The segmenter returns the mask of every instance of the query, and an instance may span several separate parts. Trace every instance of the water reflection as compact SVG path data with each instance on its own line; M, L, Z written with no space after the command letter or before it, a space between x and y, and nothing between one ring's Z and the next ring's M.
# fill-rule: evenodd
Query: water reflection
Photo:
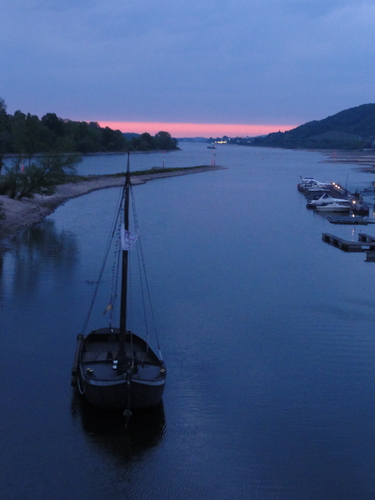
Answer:
M42 260L44 264L46 261L66 267L70 267L76 260L77 247L75 234L67 231L63 231L57 232L54 220L48 219L43 222L24 231L14 239L14 250L18 256L22 252L26 253L29 262L37 259Z
M54 220L48 219L42 223L25 230L15 236L8 246L2 248L0 255L0 288L7 286L12 292L21 289L30 293L37 287L43 278L48 279L47 275L51 275L50 271L58 269L62 274L76 264L78 255L78 248L75 234L68 231L57 231Z
M83 430L92 443L110 453L115 458L123 462L129 462L139 457L147 451L157 446L162 442L166 427L164 408L163 403L151 410L133 412L133 416L129 420L127 425L124 417L121 412L110 412L98 409L90 405L75 392L72 400L71 409L72 419L80 421Z

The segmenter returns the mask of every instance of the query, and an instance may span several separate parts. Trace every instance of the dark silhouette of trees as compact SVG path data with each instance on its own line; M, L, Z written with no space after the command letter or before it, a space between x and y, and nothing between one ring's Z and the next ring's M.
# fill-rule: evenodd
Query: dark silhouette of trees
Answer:
M119 130L113 130L108 127L102 128L95 122L73 121L60 118L54 113L48 113L40 119L35 115L26 114L18 109L13 115L7 114L5 101L0 98L0 174L3 163L3 154L14 154L30 158L36 154L63 149L67 151L83 154L94 153L123 152L129 150L145 151L158 149L169 150L177 148L177 140L172 138L168 132L161 131L153 137L148 132L141 135L135 134L129 139Z

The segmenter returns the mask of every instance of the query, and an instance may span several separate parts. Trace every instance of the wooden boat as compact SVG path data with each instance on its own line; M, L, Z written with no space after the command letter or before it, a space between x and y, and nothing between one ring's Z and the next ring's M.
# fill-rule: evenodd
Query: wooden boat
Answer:
M76 385L80 394L91 404L102 409L115 410L122 410L126 416L130 416L132 410L153 408L161 402L166 381L166 366L161 354L158 340L157 339L158 355L151 347L148 339L144 339L127 329L127 304L129 261L129 252L133 246L139 243L137 233L132 233L129 228L129 215L131 188L129 153L128 155L126 178L118 215L115 221L119 221L123 213L123 222L121 226L121 243L122 248L119 253L122 257L118 267L121 275L120 310L119 326L115 328L111 325L93 330L85 336L84 331L87 326L87 319L82 333L78 335L72 371L72 385ZM114 307L111 300L110 305L106 308L110 311L112 316ZM116 239L120 237L118 230ZM146 331L150 330L146 324ZM116 230L111 232L116 235Z

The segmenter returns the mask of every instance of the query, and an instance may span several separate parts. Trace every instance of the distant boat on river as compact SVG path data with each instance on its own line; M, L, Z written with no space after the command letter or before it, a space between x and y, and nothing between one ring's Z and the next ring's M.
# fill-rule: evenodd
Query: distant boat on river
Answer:
M109 326L96 329L85 335L84 331L87 325L93 304L90 309L82 333L78 335L72 371L72 385L76 385L80 394L92 405L106 410L122 410L125 416L130 416L132 410L153 408L161 402L166 382L166 366L161 354L156 332L155 332L158 348L158 354L151 348L148 337L149 331L148 318L145 318L147 336L146 340L128 329L127 299L129 278L129 251L137 245L141 256L138 260L142 273L141 288L145 297L149 297L147 277L144 275L143 256L136 226L130 231L129 220L131 188L129 153L128 156L126 177L123 193L116 217L115 225L110 237L117 240L117 257L112 269L114 289L111 291L109 304L104 311L110 313ZM121 281L119 325L112 327L112 317L117 295L116 284ZM104 267L104 263L94 294L94 298L99 287ZM105 261L108 256L109 244Z

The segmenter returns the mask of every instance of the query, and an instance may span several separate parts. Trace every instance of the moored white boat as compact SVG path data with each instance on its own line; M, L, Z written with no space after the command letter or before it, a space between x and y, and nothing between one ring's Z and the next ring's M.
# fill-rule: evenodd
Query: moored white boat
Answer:
M330 194L324 193L316 200L311 200L306 204L307 208L314 208L332 203L346 203L351 204L350 200L341 198L334 198L329 195Z
M299 191L305 193L323 192L321 193L328 192L331 188L332 187L331 183L326 183L315 180L317 179L309 178L301 178L301 182L297 185Z
M335 202L329 203L325 205L320 205L316 206L316 210L319 212L349 212L351 208L351 204L350 201L348 202Z

